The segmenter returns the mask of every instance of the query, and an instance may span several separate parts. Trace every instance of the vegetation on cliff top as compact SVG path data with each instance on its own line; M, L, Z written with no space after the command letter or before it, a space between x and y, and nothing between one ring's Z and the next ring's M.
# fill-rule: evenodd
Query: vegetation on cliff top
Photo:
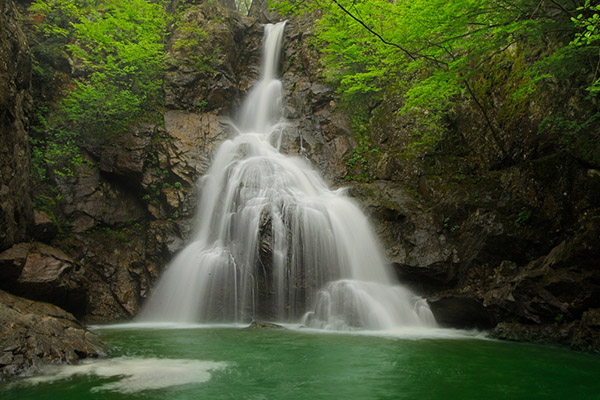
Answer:
M389 94L405 98L399 112L417 121L411 146L417 152L432 150L443 137L448 119L456 110L456 103L473 101L499 149L504 149L499 132L502 128L500 120L517 119L527 103L565 87L569 88L569 95L584 98L588 112L577 115L566 109L548 114L540 131L560 130L570 136L576 128L587 127L599 117L595 99L600 88L599 72L600 28L599 7L588 0L575 0L566 2L531 0L502 1L494 0L414 0L397 2L388 0L329 0L323 1L275 0L275 8L285 14L318 13L316 37L324 51L324 75L349 103L356 102L366 103L373 109ZM500 109L492 109L487 100L494 86L503 85L504 100Z
M47 166L57 175L72 174L72 168L81 162L78 148L80 135L91 137L103 137L124 128L131 122L149 111L157 108L162 102L162 83L164 72L164 45L166 33L166 17L164 8L160 3L137 0L123 2L115 0L35 0L29 8L33 47L35 88L41 92L36 102L36 111L32 135L33 161L38 178L45 179ZM53 98L48 94L56 94L57 88L63 92L57 98ZM65 78L69 73L76 77L73 82Z

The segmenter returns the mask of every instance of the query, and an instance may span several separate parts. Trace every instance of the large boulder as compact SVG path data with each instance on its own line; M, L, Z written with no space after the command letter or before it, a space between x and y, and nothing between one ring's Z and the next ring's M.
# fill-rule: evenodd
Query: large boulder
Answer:
M600 307L600 270L598 266L600 255L600 217L595 217L585 222L573 238L562 242L551 250L549 254L533 261L523 268L500 268L496 271L494 283L483 295L484 305L499 315L532 324L546 324L558 321L568 321L579 320L585 311Z
M13 376L34 372L35 368L47 363L74 362L85 357L98 357L106 354L107 349L95 335L80 324L73 315L51 304L33 301L14 296L0 290L0 380Z
M578 324L572 337L570 345L575 349L582 350L600 352L600 309L591 309L584 313L579 324Z
M151 281L156 278L156 264L146 257L143 232L141 227L121 230L105 229L78 234L63 243L72 247L70 253L74 259L86 269L86 277L89 282L87 294L87 307L83 319L89 323L97 323L131 319L137 312L140 306L141 298L146 292Z
M72 231L76 233L83 232L101 226L116 226L128 224L141 219L144 215L144 211L134 193L131 192L131 185L127 185L119 181L109 181L102 175L100 170L90 161L81 165L74 176L57 177L57 185L63 197L63 211L70 222Z
M58 225L47 212L39 210L34 210L34 217L33 226L31 232L33 238L40 241L45 243L49 243L55 238L59 231Z
M0 254L0 289L6 290L14 294L35 300L53 303L79 316L84 315L87 304L87 280L80 265L70 257L60 250L42 243L21 243L10 248Z

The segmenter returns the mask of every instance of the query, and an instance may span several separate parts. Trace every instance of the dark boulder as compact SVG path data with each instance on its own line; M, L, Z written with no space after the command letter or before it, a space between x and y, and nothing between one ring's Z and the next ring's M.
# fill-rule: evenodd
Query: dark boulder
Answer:
M582 317L581 320L576 329L571 340L571 347L575 349L589 351L600 352L600 309L593 309L585 312Z
M491 337L505 340L518 341L524 341L540 343L556 343L568 345L575 329L576 323L562 324L557 324L559 323L538 325L526 324L515 322L502 322L495 327L491 333Z
M85 312L87 305L87 282L82 267L62 251L42 243L22 243L16 245L0 254L0 276L4 279L0 280L0 288L20 296L35 300L49 302L57 305L81 317Z
M273 323L262 321L252 321L252 323L245 329L256 330L265 330L280 329L284 329L283 326Z
M49 243L55 238L59 231L58 225L51 217L48 213L38 210L34 210L34 218L33 227L31 233L34 239L45 243Z
M494 326L493 316L481 303L470 297L446 296L445 297L429 298L428 302L439 326L466 329L478 328L476 329L488 329Z
M98 357L106 354L107 349L95 335L80 324L73 315L51 304L33 301L11 295L0 290L0 380L15 376L34 372L35 368L45 364L66 362L71 363L83 358L92 357Z

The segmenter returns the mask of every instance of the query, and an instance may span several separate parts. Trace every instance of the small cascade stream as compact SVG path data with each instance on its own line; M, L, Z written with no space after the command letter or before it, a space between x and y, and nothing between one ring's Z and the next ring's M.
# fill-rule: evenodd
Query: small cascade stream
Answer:
M396 282L385 264L376 238L364 214L342 190L331 190L306 160L280 153L277 146L282 134L282 84L276 77L285 23L265 26L261 80L253 87L243 105L237 125L239 135L222 143L207 174L203 178L202 198L198 209L196 230L189 244L170 264L138 317L140 321L196 323L201 322L248 322L259 319L281 322L300 322L311 327L327 329L382 329L436 326L435 321L426 302Z

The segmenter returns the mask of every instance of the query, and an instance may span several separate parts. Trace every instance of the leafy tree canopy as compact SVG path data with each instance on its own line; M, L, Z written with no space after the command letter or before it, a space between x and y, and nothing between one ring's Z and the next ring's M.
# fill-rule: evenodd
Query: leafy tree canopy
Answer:
M275 8L285 14L313 13L320 16L317 22L316 37L324 53L325 77L337 86L341 95L351 102L366 94L369 99L378 99L383 91L392 88L402 93L405 99L401 112L421 116L424 141L431 147L441 138L443 116L451 112L453 103L457 98L471 98L477 103L492 132L496 129L479 97L486 84L481 78L483 69L490 69L503 58L510 58L514 66L508 107L514 109L516 104L533 95L540 85L570 80L593 95L600 89L598 78L598 62L600 30L599 8L589 1L521 0L312 0L276 0Z
M33 39L34 66L35 78L40 87L55 85L57 66L48 62L58 58L69 60L71 72L76 78L67 88L56 102L51 99L37 102L32 136L34 164L41 178L45 177L44 164L49 165L57 174L71 174L73 166L80 162L78 147L79 137L84 134L90 138L98 138L117 133L149 110L155 109L161 105L164 68L164 45L166 33L166 18L163 5L159 2L143 0L34 0L29 9Z

